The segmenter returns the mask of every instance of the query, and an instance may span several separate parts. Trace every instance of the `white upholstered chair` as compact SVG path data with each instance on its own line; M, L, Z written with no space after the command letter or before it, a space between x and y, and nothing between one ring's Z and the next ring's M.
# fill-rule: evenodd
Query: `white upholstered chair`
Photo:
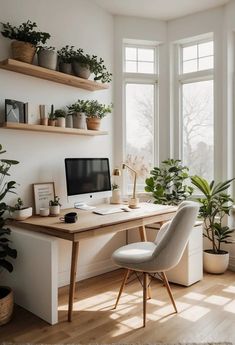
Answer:
M199 208L197 203L190 201L186 201L181 203L173 219L162 226L154 242L140 242L129 244L118 249L113 253L112 258L116 265L126 269L123 281L116 301L115 308L116 308L129 275L131 271L143 272L143 325L145 328L146 320L146 305L147 299L148 277L148 273L159 273L162 278L176 313L177 313L177 309L165 272L169 270L178 264L182 256L197 217Z

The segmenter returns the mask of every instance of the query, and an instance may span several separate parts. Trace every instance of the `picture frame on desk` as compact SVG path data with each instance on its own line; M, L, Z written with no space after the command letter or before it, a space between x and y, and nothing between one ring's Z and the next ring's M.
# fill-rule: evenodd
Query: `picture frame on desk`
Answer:
M54 200L55 194L55 186L54 182L45 182L41 183L37 183L33 184L33 189L35 208L35 213L36 215L40 214L40 208L49 208L49 204L50 200Z
M25 123L25 104L22 102L16 100L10 99L5 99L5 122L21 123Z

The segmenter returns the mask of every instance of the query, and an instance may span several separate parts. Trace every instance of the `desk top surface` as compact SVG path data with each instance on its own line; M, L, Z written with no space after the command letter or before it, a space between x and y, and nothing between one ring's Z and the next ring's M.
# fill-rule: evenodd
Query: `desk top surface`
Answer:
M33 216L23 221L13 221L13 225L22 227L26 226L29 230L29 226L41 228L53 229L59 232L64 232L72 234L94 229L101 228L116 224L131 222L131 221L150 217L163 214L174 213L177 209L176 207L151 204L147 203L141 203L140 208L131 210L130 212L123 211L119 213L115 213L106 215L102 215L94 214L91 210L87 211L76 209L66 209L62 210L60 216L56 217L49 217ZM77 212L78 216L78 222L70 224L69 223L65 223L58 218L69 212ZM120 205L112 205L105 204L101 205L98 205L99 210L101 207L108 208L106 207L116 208Z

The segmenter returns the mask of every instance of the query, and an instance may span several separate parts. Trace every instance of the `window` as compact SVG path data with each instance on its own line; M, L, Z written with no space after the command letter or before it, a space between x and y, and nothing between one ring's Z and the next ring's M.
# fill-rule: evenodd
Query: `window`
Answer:
M183 163L188 166L192 175L199 175L210 180L214 178L214 92L213 69L213 41L201 42L181 47L181 64L182 68L179 77L181 93L181 150ZM184 73L195 72L188 77Z
M206 41L208 42L196 43L198 44L183 46L182 49L182 69L183 73L188 73L200 71L209 69L213 69L214 64L213 49L213 41Z
M126 46L125 49L125 72L132 73L144 73L151 74L155 73L156 69L155 62L155 48L138 47Z
M156 84L157 80L156 69L156 47L124 46L124 64L123 68L124 72L125 114L125 146L124 159L127 163L138 171L137 188L138 191L144 191L145 181L147 174L154 164L155 151L155 137L156 95L157 89ZM131 192L133 187L133 182L132 177L125 173L126 179L127 192Z

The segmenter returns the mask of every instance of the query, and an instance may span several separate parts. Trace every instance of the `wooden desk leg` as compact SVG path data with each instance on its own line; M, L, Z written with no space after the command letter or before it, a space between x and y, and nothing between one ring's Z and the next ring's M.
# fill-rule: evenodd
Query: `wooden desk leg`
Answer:
M139 230L141 241L146 242L147 240L147 238L145 226L141 226L140 225ZM147 275L147 277L146 275L147 283L148 289L147 287L148 293L148 298L151 299L151 288L149 284L149 275Z
M79 242L72 242L72 247L71 266L70 279L69 296L69 300L68 317L68 321L71 322L72 320L73 305L75 289L76 279L77 266L79 247Z

